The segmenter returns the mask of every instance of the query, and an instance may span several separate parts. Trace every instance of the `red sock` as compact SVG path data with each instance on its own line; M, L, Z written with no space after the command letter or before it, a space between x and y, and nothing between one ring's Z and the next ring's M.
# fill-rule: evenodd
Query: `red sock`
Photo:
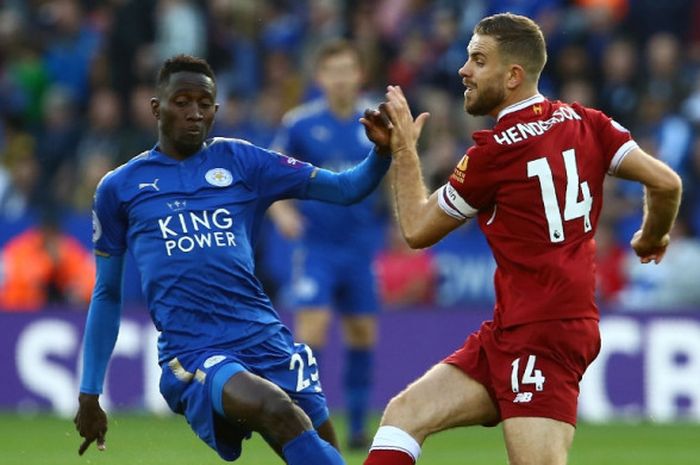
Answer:
M396 450L373 449L369 454L363 465L414 465L415 463L411 455L405 452Z

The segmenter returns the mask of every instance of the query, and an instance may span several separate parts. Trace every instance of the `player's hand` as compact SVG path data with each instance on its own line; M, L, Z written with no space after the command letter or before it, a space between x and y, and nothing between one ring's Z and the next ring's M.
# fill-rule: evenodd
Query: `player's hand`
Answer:
M420 114L414 119L407 101L400 87L398 86L388 86L386 94L387 104L380 106L380 110L386 114L390 121L391 137L391 150L394 155L404 150L415 151L417 142L419 138L425 123L430 115L426 112Z
M97 395L84 394L82 392L79 397L79 406L78 411L74 419L74 423L78 432L84 440L80 446L78 452L82 456L92 442L96 442L97 449L101 451L106 450L105 439L108 421L105 413L100 406Z
M359 121L363 124L367 138L375 144L377 153L387 156L391 155L391 148L390 144L391 140L390 123L386 115L377 109L368 109L365 110L364 115Z
M641 230L639 230L634 234L630 243L632 248L640 259L640 262L646 264L653 261L657 264L660 263L664 256L670 241L670 237L667 233L661 240L650 240L644 237Z

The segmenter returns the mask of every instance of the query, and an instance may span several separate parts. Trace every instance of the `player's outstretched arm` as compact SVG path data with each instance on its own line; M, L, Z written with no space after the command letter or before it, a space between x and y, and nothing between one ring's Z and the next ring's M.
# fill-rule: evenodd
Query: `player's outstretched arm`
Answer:
M306 199L317 200L343 205L349 205L360 201L375 189L390 167L391 157L379 154L376 148L371 150L367 157L356 166L338 173L323 169L314 169L307 191Z
M645 186L644 215L641 228L634 235L631 241L631 245L642 263L661 262L670 240L669 233L677 215L681 200L682 184L680 177L667 165L651 156L637 147L627 154L616 171L615 175L625 179L637 181Z
M121 309L121 290L124 260L121 256L105 257L96 255L96 280L90 305L85 329L83 355L83 372L80 386L79 405L74 421L77 430L84 440L77 451L81 455L85 452L91 443L96 442L98 450L104 450L107 427L107 417L99 403L99 395L102 391L107 365L117 339Z
M363 125L368 139L376 145L364 160L353 168L337 173L323 169L314 169L305 198L343 205L349 205L360 201L375 189L388 170L391 163L390 150L390 136L388 120L376 109L367 109L359 122ZM278 215L281 211L275 211L273 215Z
M389 86L386 94L388 102L380 107L390 120L391 140L391 150L393 159L391 181L397 215L403 236L409 246L413 248L424 248L432 245L464 222L443 213L437 202L437 192L428 197L427 190L422 175L417 149L417 141L429 114L424 112L414 120L405 97L399 86Z

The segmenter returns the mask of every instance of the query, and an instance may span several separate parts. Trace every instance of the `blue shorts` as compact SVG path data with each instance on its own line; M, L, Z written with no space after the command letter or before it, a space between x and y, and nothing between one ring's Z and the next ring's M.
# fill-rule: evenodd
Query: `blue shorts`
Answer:
M271 381L287 393L292 399L309 417L316 428L323 424L329 416L326 400L320 385L317 367L311 351L305 344L295 344L289 331L285 327L259 344L242 350L219 348L206 349L174 358L163 364L159 390L172 410L185 416L193 431L225 460L230 461L236 460L241 454L243 440L251 437L251 431L229 422L216 412L212 403L210 385L218 370L232 363L238 364L251 373Z
M374 250L354 250L350 248L342 251L325 248L308 247L300 248L294 252L294 269L292 279L292 303L295 308L318 307L330 307L345 315L364 314L373 314L378 312L380 307L377 289L377 282L373 267Z

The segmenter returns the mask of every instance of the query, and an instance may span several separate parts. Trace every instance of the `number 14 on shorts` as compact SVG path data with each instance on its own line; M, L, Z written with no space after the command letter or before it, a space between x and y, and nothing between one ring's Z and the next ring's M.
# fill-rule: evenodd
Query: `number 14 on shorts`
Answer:
M536 355L528 355L527 362L521 378L519 378L520 368L520 360L525 357L516 358L511 364L512 368L511 375L511 386L514 393L520 393L521 385L534 384L536 391L542 391L544 386L545 378L543 375L541 370L535 368L536 360Z

